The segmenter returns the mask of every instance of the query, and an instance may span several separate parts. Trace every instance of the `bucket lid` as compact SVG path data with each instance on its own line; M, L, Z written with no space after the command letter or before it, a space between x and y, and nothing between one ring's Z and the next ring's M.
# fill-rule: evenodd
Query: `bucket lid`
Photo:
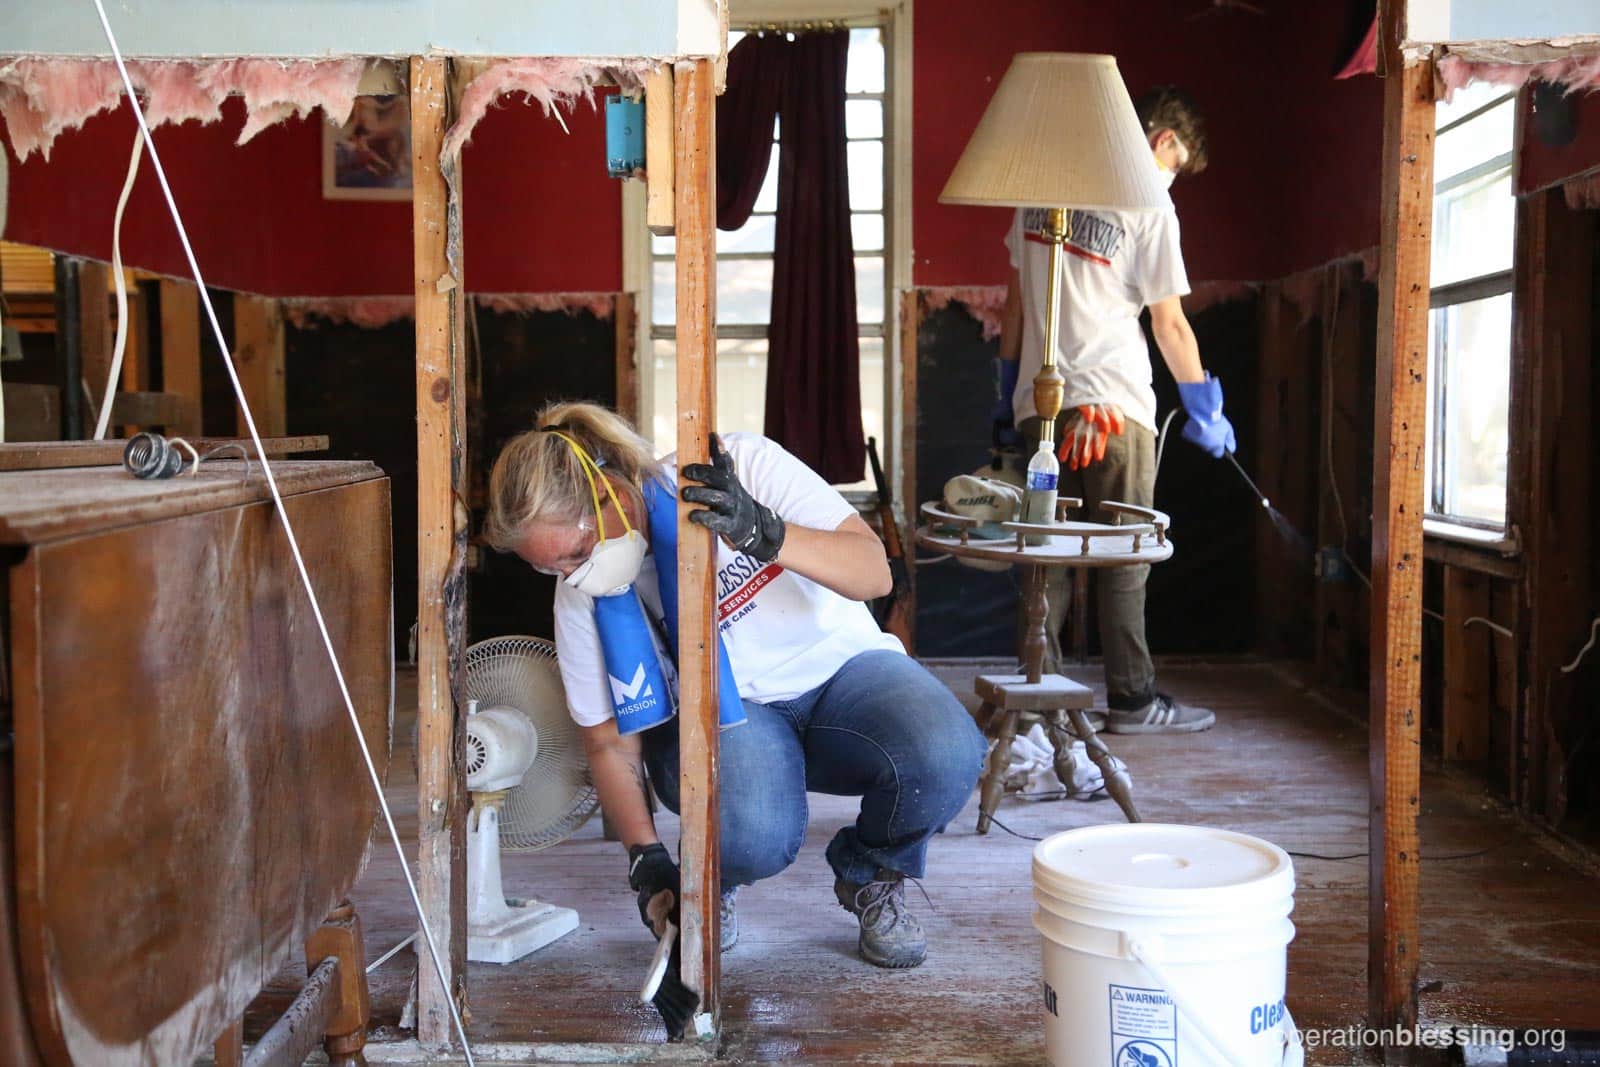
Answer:
M1167 824L1105 824L1062 832L1045 839L1034 849L1033 870L1037 887L1052 896L1080 905L1134 910L1201 911L1229 909L1291 898L1294 885L1293 864L1286 852L1271 843L1249 835L1216 828Z

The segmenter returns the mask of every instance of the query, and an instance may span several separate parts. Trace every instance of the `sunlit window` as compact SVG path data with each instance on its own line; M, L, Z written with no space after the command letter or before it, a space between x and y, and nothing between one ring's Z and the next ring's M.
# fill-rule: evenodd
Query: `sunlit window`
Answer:
M1510 183L1516 98L1500 86L1474 85L1437 105L1428 395L1427 511L1432 516L1470 525L1501 528L1505 525L1515 200Z
M846 111L847 159L860 338L860 388L864 433L878 439L881 452L885 438L886 184L885 132L887 108L885 52L882 30L874 28L851 29L846 72ZM748 222L736 232L717 231L717 421L720 431L763 431L766 371L779 169L783 148L780 124L775 124L775 145L766 178ZM653 409L647 424L657 448L664 453L676 449L675 375L676 371L674 238L652 236L650 332L655 380ZM869 488L864 470L863 479L847 488ZM729 48L744 35L730 31Z

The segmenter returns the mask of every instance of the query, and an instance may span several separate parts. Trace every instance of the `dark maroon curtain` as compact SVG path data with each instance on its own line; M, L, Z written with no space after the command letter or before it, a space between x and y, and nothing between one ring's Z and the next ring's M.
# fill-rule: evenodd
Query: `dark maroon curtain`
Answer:
M717 227L727 231L738 230L748 219L769 167L775 121L781 100L789 42L781 35L748 35L729 51L725 91L716 104L716 161Z
M802 34L792 41L780 108L781 145L764 431L833 483L855 482L865 475L865 445L860 404L858 325L846 155L845 90L848 30Z

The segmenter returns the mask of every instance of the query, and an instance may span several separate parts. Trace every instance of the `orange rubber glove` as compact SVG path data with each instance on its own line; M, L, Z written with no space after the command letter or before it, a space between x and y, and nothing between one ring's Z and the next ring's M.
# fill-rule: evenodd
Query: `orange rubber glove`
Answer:
M1119 406L1114 404L1079 405L1076 413L1067 421L1057 459L1070 470L1082 470L1104 458L1109 436L1123 434L1125 426L1124 416Z

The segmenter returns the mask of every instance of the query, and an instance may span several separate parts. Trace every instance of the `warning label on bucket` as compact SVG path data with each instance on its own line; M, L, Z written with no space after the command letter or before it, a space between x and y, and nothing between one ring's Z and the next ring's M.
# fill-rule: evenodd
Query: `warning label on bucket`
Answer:
M1163 990L1124 986L1112 984L1109 988L1110 1027L1113 1058L1111 1067L1177 1067L1176 1005Z

